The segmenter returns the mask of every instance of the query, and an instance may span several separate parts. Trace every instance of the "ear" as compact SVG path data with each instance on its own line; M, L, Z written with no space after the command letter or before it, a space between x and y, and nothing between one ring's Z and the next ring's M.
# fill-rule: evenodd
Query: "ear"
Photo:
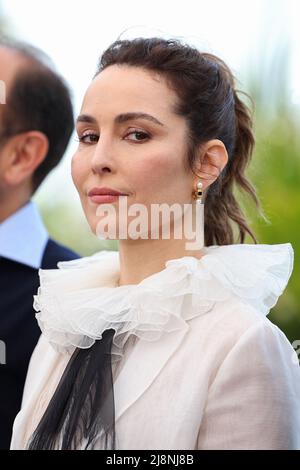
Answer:
M205 143L199 150L199 158L196 164L196 172L199 178L195 180L195 185L200 177L203 185L203 191L216 180L219 176L221 172L226 165L228 161L228 154L225 146L222 141L217 139L213 139Z
M38 166L42 163L46 156L48 151L49 145L48 139L45 134L39 131L31 131L26 133L18 134L12 138L9 147L9 161L6 167L5 178L7 184L11 186L19 185L21 183L26 180L30 180Z

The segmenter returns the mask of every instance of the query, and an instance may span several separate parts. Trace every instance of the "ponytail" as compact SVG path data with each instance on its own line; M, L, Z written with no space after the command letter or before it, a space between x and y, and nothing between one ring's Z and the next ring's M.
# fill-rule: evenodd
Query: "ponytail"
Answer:
M254 187L246 177L245 173L251 161L252 155L255 145L255 140L253 132L253 122L251 112L249 108L242 100L239 95L242 94L250 100L253 106L252 98L246 93L235 89L235 78L228 66L219 58L211 54L203 54L203 56L217 65L220 77L220 81L223 85L224 91L228 87L233 96L235 125L234 138L234 145L227 164L217 181L208 188L205 200L205 244L209 246L214 244L221 245L233 244L235 241L232 221L237 225L239 233L237 243L244 243L247 232L256 244L258 241L255 235L248 225L244 214L234 193L235 188L239 189L248 193L253 200L259 213L264 220L267 221L262 209Z

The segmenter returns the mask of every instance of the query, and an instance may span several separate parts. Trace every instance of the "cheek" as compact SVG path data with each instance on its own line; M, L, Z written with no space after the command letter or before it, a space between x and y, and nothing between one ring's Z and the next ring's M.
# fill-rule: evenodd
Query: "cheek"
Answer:
M173 192L174 184L177 185L183 180L184 172L185 172L182 157L174 152L170 151L165 153L159 152L146 156L140 162L135 164L135 168L132 170L131 175L135 174L135 179L134 186L139 194L143 194L148 198L148 193L150 199L154 200L167 193L172 190Z
M84 183L86 174L87 174L88 170L86 162L86 158L85 160L82 155L79 155L79 153L75 153L72 158L71 163L71 173L73 181L79 193L80 192L82 191L82 184Z

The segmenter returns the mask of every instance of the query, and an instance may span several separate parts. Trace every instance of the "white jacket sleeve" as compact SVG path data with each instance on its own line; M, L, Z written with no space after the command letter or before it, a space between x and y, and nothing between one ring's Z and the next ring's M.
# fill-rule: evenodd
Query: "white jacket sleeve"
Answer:
M297 356L289 341L281 330L267 319L247 329L223 361L209 390L208 397L198 436L197 449L287 449L300 449L300 369Z

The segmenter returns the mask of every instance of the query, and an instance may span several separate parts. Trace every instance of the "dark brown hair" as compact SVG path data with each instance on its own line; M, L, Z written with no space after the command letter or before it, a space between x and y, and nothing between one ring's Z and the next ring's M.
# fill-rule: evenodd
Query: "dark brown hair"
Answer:
M235 243L232 222L238 225L240 243L244 243L247 232L257 244L257 239L249 227L242 210L234 194L235 185L249 194L255 202L260 214L264 217L255 189L245 175L246 168L250 162L255 143L252 127L252 117L249 109L239 96L235 86L235 78L226 64L213 54L200 52L196 49L177 40L167 40L160 38L139 38L131 40L117 40L101 56L95 77L109 65L124 65L140 67L158 73L166 79L168 84L177 93L178 101L175 112L186 119L189 127L188 150L188 161L190 168L194 171L196 159L196 148L211 139L220 139L224 144L228 153L228 162L216 181L207 188L204 195L205 245L223 245Z

